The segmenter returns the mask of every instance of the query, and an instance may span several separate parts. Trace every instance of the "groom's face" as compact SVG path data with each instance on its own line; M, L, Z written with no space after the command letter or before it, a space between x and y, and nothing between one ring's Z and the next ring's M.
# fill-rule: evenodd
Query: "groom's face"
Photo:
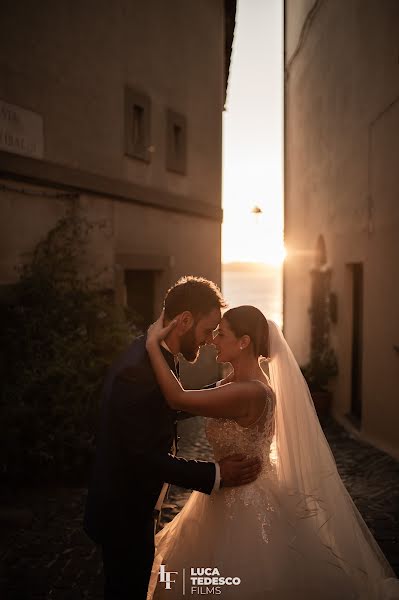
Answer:
M213 332L217 327L221 319L221 313L220 309L216 308L206 315L203 315L194 320L194 324L180 339L180 351L186 360L192 363L196 361L198 357L200 347L206 344L213 344Z

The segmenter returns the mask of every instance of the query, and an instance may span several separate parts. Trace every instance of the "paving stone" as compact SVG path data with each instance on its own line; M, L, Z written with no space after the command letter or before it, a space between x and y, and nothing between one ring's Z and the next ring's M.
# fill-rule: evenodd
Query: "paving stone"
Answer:
M0 539L0 600L96 600L102 598L103 580L101 554L81 529L86 490L82 488L59 488L44 487L34 489L10 490L2 495L0 503L5 510L32 511L31 527L18 527L13 520L12 526L5 527L5 534ZM341 477L359 510L395 571L399 576L399 463L387 455L356 439L331 420L325 423L325 433L334 454ZM188 458L199 458L212 461L212 453L206 439L202 418L193 418L179 424L179 454ZM191 492L172 485L162 516L161 527L179 513Z

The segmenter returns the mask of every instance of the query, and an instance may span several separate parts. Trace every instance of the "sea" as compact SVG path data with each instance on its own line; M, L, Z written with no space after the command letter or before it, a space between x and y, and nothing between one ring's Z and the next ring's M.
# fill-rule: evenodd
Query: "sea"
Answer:
M255 263L227 263L222 265L222 292L230 308L245 304L249 304L257 307L268 318L273 320L282 328L282 267L277 267Z

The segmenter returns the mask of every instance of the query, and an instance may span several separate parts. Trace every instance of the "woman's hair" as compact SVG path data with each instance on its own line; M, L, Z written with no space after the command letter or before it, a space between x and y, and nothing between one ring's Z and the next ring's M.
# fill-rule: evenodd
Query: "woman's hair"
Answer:
M168 319L172 319L181 312L190 311L195 319L208 314L214 309L217 308L221 309L227 306L219 288L215 283L202 277L188 276L184 276L177 281L168 291L165 297L164 302L165 315Z
M267 320L260 310L253 306L248 305L244 305L227 310L222 317L226 319L231 329L237 338L247 335L249 336L253 345L254 353L256 357L262 356L269 359L269 329Z

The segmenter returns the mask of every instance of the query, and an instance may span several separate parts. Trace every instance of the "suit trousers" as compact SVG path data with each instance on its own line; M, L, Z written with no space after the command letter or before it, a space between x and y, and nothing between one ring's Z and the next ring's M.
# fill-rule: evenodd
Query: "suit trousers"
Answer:
M112 539L102 542L102 554L105 583L104 584L104 600L146 600L148 586L151 573L151 569L154 558L154 520L150 518L137 523L134 533L131 538Z

